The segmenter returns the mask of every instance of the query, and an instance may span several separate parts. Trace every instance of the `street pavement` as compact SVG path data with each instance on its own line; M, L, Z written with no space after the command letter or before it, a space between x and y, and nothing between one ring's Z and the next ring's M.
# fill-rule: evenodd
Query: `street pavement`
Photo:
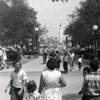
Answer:
M78 69L77 65L74 66L74 70L73 71L69 71L68 74L64 73L63 72L63 67L61 62L60 72L61 70L62 74L64 77L66 81L67 86L61 89L62 92L64 97L67 97L62 100L66 100L66 99L68 96L68 94L76 94L80 91L82 84L83 77L82 75L82 71L78 71ZM41 73L46 67L46 65L42 63L42 56L39 57L34 59L28 62L23 64L22 67L22 69L26 71L28 76L28 80L35 80L37 84L37 88L39 85L39 81ZM0 71L0 100L10 100L10 97L8 92L6 93L4 93L4 89L5 89L10 79L10 75L11 71L15 70L12 68L9 69L5 69Z

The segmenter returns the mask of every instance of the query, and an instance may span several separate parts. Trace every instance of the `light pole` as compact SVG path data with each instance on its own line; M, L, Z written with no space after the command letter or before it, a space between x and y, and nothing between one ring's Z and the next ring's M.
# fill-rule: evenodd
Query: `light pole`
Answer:
M94 37L95 43L94 56L97 57L98 57L97 48L97 34L98 26L97 25L93 25Z
M38 31L39 31L38 27L35 28L36 34L36 50L38 50Z
M67 34L65 39L66 43L66 48L68 48L68 36L70 35Z

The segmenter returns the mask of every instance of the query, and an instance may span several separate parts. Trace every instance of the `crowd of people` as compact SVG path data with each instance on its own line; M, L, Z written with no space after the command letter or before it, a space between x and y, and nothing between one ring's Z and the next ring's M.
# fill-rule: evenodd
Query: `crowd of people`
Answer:
M11 96L11 100L62 100L62 93L60 89L61 88L66 86L66 82L62 74L56 67L56 61L53 56L53 53L52 55L46 62L46 67L48 68L41 73L39 87L38 91L36 91L37 87L35 80L32 80L28 81L28 77L25 71L20 68L22 68L22 64L18 61L17 61L13 63L14 71L11 72L10 77L11 79L5 90L6 93L8 89L10 86L10 90L9 93ZM83 84L82 88L79 92L79 95L83 94L82 95L82 100L100 100L100 76L97 71L99 67L99 63L97 58L94 59L90 61L90 66L83 69L83 75L84 79L83 80Z
M60 51L56 49L53 48L53 50L52 48L50 52L48 52L48 48L45 46L43 50L43 63L44 65L49 58L54 58L56 61L56 67L59 71L60 69L61 62L63 62L63 68L66 73L68 73L68 70L73 71L76 64L79 70L79 72L82 68L83 60L83 56L81 55L75 55L74 51L73 50L67 51L66 50L62 52L64 53L60 54ZM63 59L62 57L63 55Z
M5 90L6 93L8 89L10 86L10 90L9 93L11 96L11 100L62 100L62 95L63 95L60 88L66 87L66 82L60 70L59 71L60 67L61 59L58 51L56 51L53 49L51 53L50 51L49 57L47 53L46 56L45 61L43 58L43 60L46 65L46 70L43 71L40 76L40 79L38 91L36 91L37 87L35 80L29 80L28 82L28 77L27 73L23 70L22 69L22 63L21 65L20 61L14 61L13 64L14 70L11 72L10 77L11 78ZM97 58L95 58L91 60L89 66L83 68L83 85L81 89L78 94L81 95L82 95L82 100L100 100L100 76L98 72L97 72L99 68L99 62ZM64 52L63 61L63 67L66 73L68 72L68 64L70 64L70 68L71 72L73 70L74 62L75 59L72 57L75 57L75 55L71 50L70 54L69 52ZM78 59L78 64L79 70L81 70L82 64L82 56L79 56Z
M13 67L15 68L14 71L11 72L10 77L11 78L5 90L6 93L8 89L10 86L10 90L9 94L11 95L11 100L62 100L62 94L60 90L61 87L65 87L66 86L66 82L60 71L56 70L55 60L53 59L49 59L46 64L47 66L47 70L43 71L41 74L40 79L40 83L38 92L36 91L37 87L37 86L34 80L29 80L31 81L27 82L28 77L25 71L20 68L22 68L22 64L18 61L14 62Z
M18 60L18 61L21 60L23 53L22 55L22 51L20 47L21 46L10 48L8 48L4 46L0 46L0 70L1 70L5 68L7 68L8 70L9 66L7 63L7 61L13 61L11 62Z

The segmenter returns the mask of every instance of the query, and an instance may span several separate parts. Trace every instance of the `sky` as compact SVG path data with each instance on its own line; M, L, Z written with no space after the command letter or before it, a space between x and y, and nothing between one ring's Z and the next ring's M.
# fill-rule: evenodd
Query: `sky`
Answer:
M79 7L79 2L82 0L68 0L68 2L67 3L59 2L52 2L52 0L27 0L29 5L30 6L35 9L35 11L39 12L38 13L37 15L37 19L43 28L44 25L46 27L48 31L47 36L50 36L57 37L58 39L59 35L59 26L61 22L62 28L62 30L64 30L66 26L67 26L70 21L66 20L68 19L68 15L71 14L72 14L72 13L75 9L75 7Z

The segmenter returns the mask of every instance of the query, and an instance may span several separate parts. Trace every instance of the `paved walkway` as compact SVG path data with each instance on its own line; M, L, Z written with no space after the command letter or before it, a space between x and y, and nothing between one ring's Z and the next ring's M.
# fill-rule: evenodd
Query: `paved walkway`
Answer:
M37 72L35 73L40 72L41 72L46 68L46 64L43 64L42 60L42 56L40 56L34 59L29 61L29 62L22 64L22 69L23 69L27 72ZM12 67L8 69L4 69L0 71L1 72L9 72L13 71L14 67L13 69ZM77 65L74 65L74 69L73 72L78 71L78 69ZM61 65L60 69L61 71L65 70L63 69L63 65L62 63L61 63L60 67ZM70 69L70 68L69 67L69 69Z
M81 96L80 96L77 94L81 88L82 84L83 77L82 74L82 69L79 73L78 68L76 64L74 67L74 70L71 72L70 70L68 74L63 74L64 77L66 81L67 85L67 86L61 89L62 92L64 97L63 96L63 100L81 100ZM39 86L39 82L40 74L46 67L46 65L44 64L42 64L42 56L39 57L34 59L26 63L24 63L22 69L24 69L28 74L29 80L33 80L32 79L36 81L37 85L38 86ZM0 82L0 98L4 98L1 100L6 100L6 98L10 98L8 94L3 93L4 89L6 86L9 79L9 75L12 70L13 72L13 68L9 68L11 69L5 69L0 71L0 78L2 82ZM60 72L61 71L63 71L63 67L61 62ZM70 94L72 95L67 95Z
M79 73L78 68L76 64L74 67L74 70L71 72L70 70L68 74L63 74L64 77L66 81L67 85L68 86L61 89L61 90L64 96L63 100L67 100L65 99L67 98L70 98L70 95L66 95L66 94L70 94L70 93L72 94L77 94L80 89L82 85L82 72L80 72ZM38 87L39 85L39 81L41 72L46 68L46 65L44 64L42 64L42 56L38 57L40 58L36 58L26 63L24 63L22 69L23 69L27 72L28 76L28 79L31 80L32 80L32 79L36 81ZM0 80L1 78L0 87L0 98L2 98L2 100L6 100L6 98L10 98L7 92L7 94L4 93L4 90L8 83L7 83L9 80L9 76L10 72L14 70L15 69L12 68L8 69L0 70ZM63 67L61 62L61 66L60 70L63 71ZM74 100L72 99L67 99L68 100ZM73 95L75 96L73 98L76 96L77 95ZM67 96L69 97L66 97Z
M44 70L45 66L45 64L42 64L42 57L41 56L39 57L29 61L26 63L22 64L22 69L23 69L27 72L40 72ZM12 67L8 69L4 69L0 71L1 72L9 72L13 71L14 67L13 69Z

